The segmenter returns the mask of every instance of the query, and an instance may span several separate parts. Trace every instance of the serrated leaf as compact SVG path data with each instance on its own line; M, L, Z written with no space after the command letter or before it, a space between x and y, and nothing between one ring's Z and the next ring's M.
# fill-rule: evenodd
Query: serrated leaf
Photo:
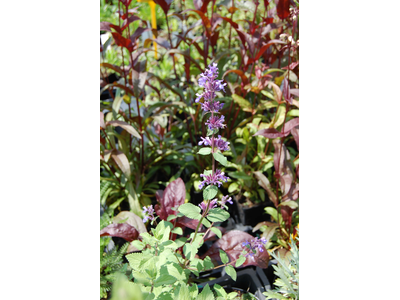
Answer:
M225 156L218 152L214 152L216 153L213 153L213 155L215 159L216 160L220 163L225 166L227 166L227 158Z
M214 208L210 210L207 216L207 219L212 222L223 222L227 220L230 216L230 215L226 210L219 208Z
M220 230L219 229L215 227L211 227L210 230L213 232L220 238L222 237L222 234Z
M216 284L213 287L214 291L216 292L217 296L222 297L224 299L226 299L227 294L226 292L220 285Z
M246 259L245 257L241 255L237 261L236 262L235 267L239 267L240 266L244 263Z
M138 249L138 250L142 250L145 246L146 245L142 242L138 240L134 240L136 241L131 242L131 245Z
M198 295L197 300L215 300L214 296L208 284L206 284L206 285L203 289L201 293Z
M208 185L203 191L203 196L204 200L210 200L214 198L217 194L218 192L218 188L214 185Z
M223 264L227 264L229 261L229 259L227 255L223 250L219 249L219 252L221 260Z
M236 271L233 266L229 265L225 267L225 270L228 275L235 281L236 281L237 276Z
M212 149L208 147L203 147L205 148L201 148L197 153L202 155L206 155L210 154Z
M201 208L190 203L185 203L180 206L178 210L188 218L200 220L201 216L200 211L201 213Z

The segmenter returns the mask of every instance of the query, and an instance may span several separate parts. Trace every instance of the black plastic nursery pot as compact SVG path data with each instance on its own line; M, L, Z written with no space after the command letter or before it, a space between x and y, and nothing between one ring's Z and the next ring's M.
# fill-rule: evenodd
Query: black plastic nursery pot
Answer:
M255 296L259 300L265 300L266 298L262 293L268 290L271 290L271 285L264 271L259 267L249 267L237 271L237 278L235 282L228 274L227 276L223 270L222 276L213 280L207 281L197 285L201 289L208 284L211 289L213 285L217 284L224 288L227 293L234 291L238 292L241 294L246 293L250 293Z

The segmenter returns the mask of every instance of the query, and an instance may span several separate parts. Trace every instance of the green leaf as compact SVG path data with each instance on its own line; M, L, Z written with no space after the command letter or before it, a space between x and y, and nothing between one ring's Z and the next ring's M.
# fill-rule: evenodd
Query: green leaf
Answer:
M292 200L288 201L285 201L280 203L280 206L287 206L293 209L299 208L297 207L299 206L298 203Z
M176 282L176 278L168 274L161 274L161 275L157 277L158 278L154 281L154 285L155 287L170 284L172 284Z
M131 245L138 249L138 250L142 250L145 246L146 245L142 242L138 240L135 240L131 242Z
M236 94L233 94L232 97L234 102L238 104L244 111L251 111L252 107L251 103L242 97Z
M202 292L198 295L197 300L215 300L214 296L208 284L208 282L204 288L203 288Z
M277 216L277 210L275 208L271 207L265 207L265 211L275 219L273 220L277 220L278 219Z
M180 235L184 234L183 233L183 231L181 227L177 227L175 228L170 232Z
M236 182L232 182L229 186L228 188L228 192L231 193L232 193L237 190L239 186Z
M180 288L175 289L175 295L174 299L179 300L185 300L190 299L189 291L188 286L184 283L183 283L178 287Z
M201 208L190 203L185 203L180 206L178 210L188 218L200 220L201 216L200 211L201 213Z
M229 218L230 216L230 215L226 210L219 208L214 208L210 210L207 216L207 219L212 222L223 222Z
M220 239L222 237L222 233L221 232L218 228L214 227L211 227L210 230L213 231Z
M226 292L220 285L216 284L213 287L213 288L216 293L218 297L223 297L221 298L226 299L227 294Z
M178 217L177 215L170 215L167 217L167 221L170 221Z
M225 156L218 152L214 152L216 153L213 153L213 155L215 159L216 160L222 164L222 165L227 166L227 158Z
M223 264L227 264L229 261L229 259L227 255L223 250L219 249L219 252L221 260Z
M207 128L207 136L212 136L210 135L218 133L218 129L215 129L211 130Z
M246 258L242 255L241 254L238 260L237 259L235 266L238 267L240 266L245 262Z
M245 173L245 172L236 171L234 172L230 172L227 174L231 177L238 179L250 180L253 178Z
M228 275L235 281L236 281L237 276L236 271L233 266L229 265L225 267L225 270Z
M203 196L204 200L210 200L214 198L217 194L218 193L218 189L217 187L213 185L208 185L203 191Z
M211 223L205 218L203 218L202 223L204 225L208 228L211 227ZM212 228L211 229L212 231Z
M211 260L212 259L208 256L206 256L203 261L204 261L204 270L214 269L213 268L215 267Z
M201 148L197 153L202 155L206 155L210 154L212 149L208 147L203 147L205 148Z

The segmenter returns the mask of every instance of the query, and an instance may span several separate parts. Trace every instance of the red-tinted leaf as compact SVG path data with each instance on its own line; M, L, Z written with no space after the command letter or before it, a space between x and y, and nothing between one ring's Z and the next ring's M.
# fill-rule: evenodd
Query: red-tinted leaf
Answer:
M128 7L130 4L132 0L119 0L124 6Z
M293 100L290 93L290 88L289 83L287 78L285 77L282 82L282 92L285 99L289 104L292 104L293 102Z
M220 239L212 245L212 247L200 258L204 259L204 257L208 256L215 261L220 262L219 249L221 249L226 252L231 262L232 261L238 259L243 249L242 243L254 239L253 236L245 232L237 230L233 230L224 234L221 239ZM248 256L242 267L251 265L258 266L262 268L267 268L268 266L269 256L267 251L265 249L261 254L258 250L254 257Z
M219 38L219 31L215 32L214 33L211 37L210 42L211 40L211 46L214 47L216 46L218 38Z
M147 230L144 224L142 219L137 215L132 212L128 211L121 211L118 215L114 216L113 221L114 223L118 223L123 220L128 219L123 223L126 223L132 226L140 233L147 232Z
M133 50L133 45L131 40L124 37L120 34L116 32L112 32L112 35L114 39L116 44L119 46L127 48L131 53Z
M105 236L119 237L124 239L129 242L130 242L137 239L139 235L139 232L132 226L126 223L118 224L113 223L115 224L111 224L104 228L100 231L100 237Z
M198 10L199 10L205 13L207 12L207 7L209 3L212 0L194 0L193 3L197 11Z
M157 205L156 210L157 215L163 220L167 220L168 215L176 215L178 212L171 209L172 207L177 208L181 205L185 203L186 191L185 185L182 179L178 178L170 183L164 191L163 196L160 202L161 207Z
M280 19L286 19L290 14L289 7L290 9L290 0L278 0L277 9L277 13Z
M278 206L278 201L276 196L267 177L260 171L259 171L252 172L258 180L258 184L267 191L268 196L272 202L273 202L276 207Z
M166 16L168 13L169 8L170 10L170 6L172 2L172 0L154 0L155 3L160 5L163 10Z
M184 13L188 11L192 11L198 14L201 18L206 30L206 34L208 38L211 38L211 23L207 16L201 11L200 10L188 9L187 9L182 12L183 13Z
M100 31L105 31L112 32L110 26L111 23L109 22L100 22Z
M115 65L108 63L101 63L100 66L102 67L106 67L111 69L117 72L122 75L123 75L123 70L119 67Z
M122 30L123 30L131 23L138 20L142 20L139 17L135 16L130 16L130 17L124 20Z
M271 45L276 44L285 44L285 42L275 39L268 42L268 43L261 47L258 53L255 58L251 60L251 64L253 61L257 61L261 56Z
M118 126L124 129L129 133L136 137L137 138L141 139L141 137L137 131L132 126L125 122L116 120L114 121L108 121L106 124L106 126L110 125L116 127Z
M292 63L288 66L281 68L287 70L289 68L291 70L292 70L300 63L298 62L294 62Z
M295 118L285 123L285 124L283 133L278 131L274 128L269 128L260 130L256 132L253 136L261 135L267 138L271 138L271 139L279 137L284 137L288 136L292 129L299 125L299 118Z
M104 113L102 112L100 112L100 129L104 129L105 128L104 117Z
M295 96L298 97L299 97L299 89L290 89L290 93Z
M191 219L184 216L185 217L181 217L177 218L177 226L184 228L185 227L192 228L190 229L196 230L197 226L198 226L199 220Z
M278 226L278 224L273 222L264 221L259 223L253 228L252 232L255 232L263 226L265 225L266 226L273 227Z
M292 127L291 133L293 136L295 140L298 150L299 150L299 124L297 127L296 125L293 129Z
M111 154L111 156L118 166L119 168L124 174L127 179L129 179L130 175L131 175L130 166L129 162L126 156L123 152L114 149Z
M237 32L244 48L247 49L246 42L246 38L242 31L243 29L235 22L231 19L226 17L220 16L218 16L232 25L232 26Z
M138 27L134 33L132 34L130 38L132 42L135 42L136 39L142 35L142 33L148 31L152 29L148 28Z

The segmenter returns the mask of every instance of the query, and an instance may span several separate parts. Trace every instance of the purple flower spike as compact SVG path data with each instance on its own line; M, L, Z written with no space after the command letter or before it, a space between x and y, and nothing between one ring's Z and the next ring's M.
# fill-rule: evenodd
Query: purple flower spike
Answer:
M197 144L199 145L210 146L214 146L212 147L217 148L221 151L225 151L229 150L229 142L224 141L219 134L218 138L213 138L205 137L207 138L200 137L202 140Z
M214 174L207 175L201 174L200 173L200 177L204 178L205 180L200 183L199 188L200 189L202 189L203 188L205 184L212 185L218 185L219 188L224 181L225 183L228 179L228 177L223 174L226 174L219 169L217 169Z
M152 205L151 205L147 207L143 207L143 209L142 213L144 216L143 221L144 223L148 221L149 219L153 221L154 219L155 221L154 213L154 209Z
M225 126L227 125L223 124L224 120L225 120L223 115L219 118L218 116L214 116L210 117L210 119L204 124L208 125L208 126L210 130L222 128L227 127Z
M208 210L215 208L217 205L217 199L213 199L215 200L211 200L209 205L209 209ZM206 211L207 207L207 202L203 201L203 202L199 204L199 207L202 209L203 213Z
M227 195L225 196L223 196L221 200L221 207L224 208L224 207L227 202L231 204L233 204L232 198Z

